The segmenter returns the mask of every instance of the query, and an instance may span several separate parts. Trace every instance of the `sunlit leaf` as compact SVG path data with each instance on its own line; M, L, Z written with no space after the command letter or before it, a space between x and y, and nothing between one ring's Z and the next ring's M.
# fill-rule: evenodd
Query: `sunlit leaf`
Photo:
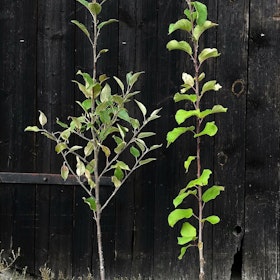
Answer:
M24 131L38 132L41 131L37 126L30 126L26 127Z
M101 91L100 96L100 100L101 102L105 102L109 100L110 100L111 94L111 86L110 88L109 84L108 85L107 82Z
M122 92L124 92L124 86L123 82L117 77L115 76L113 77L118 84Z
M202 198L202 199L205 203L211 201L209 200L214 200L219 194L220 196L220 192L225 190L223 186L212 186L212 187L208 189L203 193Z
M58 155L60 153L67 148L67 145L65 143L61 142L62 143L58 143L55 147L55 151L57 152Z
M61 176L65 182L67 180L69 173L69 169L68 168L64 163L61 168Z
M193 210L190 208L186 209L176 209L171 212L168 216L168 222L169 226L174 227L175 224L179 221L183 219L188 219L193 216Z
M190 224L189 222L185 222L182 226L181 230L180 232L182 237L189 238L191 238L191 240L195 240L196 238L197 231L195 227ZM182 243L181 245L183 245Z
M84 24L79 22L80 21L75 20L71 20L71 22L77 26L88 38L90 38L90 34L88 30Z
M213 225L214 225L220 222L220 218L217 216L213 215L211 216L210 216L206 218L205 218L202 220L203 222L206 221L212 224Z
M94 197L92 196L88 198L83 197L84 202L87 204L88 204L88 205L92 211L96 211L96 202Z
M98 28L100 29L109 24L114 23L119 21L116 19L109 19L109 20L101 22L102 23L98 24Z
M203 33L205 31L210 28L217 26L218 25L210 21L206 20L203 24L204 25L198 25L194 28L193 35L194 39L197 41L198 41L200 37Z
M177 93L173 96L175 97L173 98L175 102L183 101L187 100L192 102L193 103L197 101L197 97L196 94L183 94Z
M185 120L193 116L197 116L200 112L197 108L197 110L186 110L180 109L176 112L175 117L175 119L178 124L180 124L184 122Z
M169 51L174 50L181 50L189 54L190 55L192 55L192 49L189 43L185 41L179 41L179 42L176 40L172 40L168 42L166 46Z
M184 167L186 171L187 173L189 168L189 167L192 161L196 159L196 156L189 156L188 158L184 163Z
M208 169L204 169L200 177L196 179L190 181L187 185L187 187L181 190L180 193L184 192L185 190L195 186L204 186L208 185L208 181L212 173L212 171Z
M190 195L195 195L197 194L197 190L190 190L188 191L180 194L174 199L173 200L173 204L176 209L181 203L182 203L184 199Z
M156 135L156 133L152 132L141 132L140 134L139 132L138 138L141 138L139 139L150 137Z
M105 145L101 145L101 148L103 152L107 158L109 157L111 153L110 149L106 146Z
M182 260L183 256L185 255L186 251L188 248L194 246L192 245L187 245L189 246L185 246L181 248L181 251L179 256L178 257L179 260Z
M84 175L85 171L85 167L84 163L80 160L78 156L76 158L77 163L76 166L76 173L78 177L79 175L79 177L83 175Z
M98 3L89 3L88 5L88 9L93 15L97 15L100 14L101 10L102 10L102 6Z
M112 183L114 184L115 188L119 188L120 187L122 183L121 182L116 176L112 176L111 179Z
M124 174L123 170L119 167L117 167L114 171L114 176L120 181L124 178Z
M207 18L207 6L204 4L200 2L196 1L194 2L193 3L194 7L195 5L195 9L197 13L197 24L201 26L202 25L204 24Z
M203 85L201 92L201 94L203 94L208 91L212 90L217 91L222 88L220 84L218 84L216 80L212 80L207 82Z
M215 125L215 121L211 122L207 122L204 129L199 133L194 135L194 138L201 137L199 136L207 135L211 137L215 135L217 133L218 129L219 128Z
M142 72L138 72L133 74L129 79L128 85L129 84L131 86L133 86L138 79L140 75L144 73L143 70Z
M146 158L148 159L141 160L139 163L139 165L144 165L156 160L156 158Z
M216 48L206 48L202 50L198 57L200 63L202 63L206 60L210 58L214 58L220 56L220 54Z
M170 34L179 29L180 30L186 31L189 32L192 30L192 25L190 21L186 19L181 19L176 22L169 25L169 34Z
M167 147L174 142L177 138L183 134L188 131L194 131L195 127L193 126L189 127L179 127L175 128L171 131L167 133L167 138L166 136L167 143Z
M140 152L136 147L132 146L130 148L130 153L136 158L138 158L140 156Z
M56 119L56 123L63 128L68 128L68 125L67 124L62 122L57 118Z
M147 113L147 110L144 104L136 100L134 101L136 102L144 117L144 119Z

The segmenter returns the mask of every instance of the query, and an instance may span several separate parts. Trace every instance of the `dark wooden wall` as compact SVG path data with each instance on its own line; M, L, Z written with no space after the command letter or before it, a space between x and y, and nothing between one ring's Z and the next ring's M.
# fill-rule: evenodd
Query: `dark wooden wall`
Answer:
M220 103L229 108L228 114L216 117L220 130L215 139L205 139L203 153L205 166L214 170L213 183L225 185L226 191L207 211L217 213L223 221L214 227L209 226L205 228L206 265L207 279L228 280L232 279L267 280L280 279L279 230L279 197L280 165L279 137L280 121L280 0L208 0L210 19L219 23L219 27L209 32L202 43L208 47L217 47L222 54L219 59L208 64L209 78L215 78L224 86L220 92L207 100L207 104ZM90 70L90 55L89 46L79 31L70 23L71 18L86 22L90 21L81 7L73 0L42 1L28 0L1 0L0 21L0 171L59 173L60 159L55 153L50 142L37 135L22 132L25 127L36 122L39 109L45 112L51 125L58 115L62 120L75 111L75 100L79 98L79 94L71 82L77 69ZM177 143L168 149L163 148L156 153L158 161L140 170L121 191L105 213L103 223L105 254L108 277L121 276L130 278L140 275L145 279L197 279L197 252L190 250L182 261L176 260L180 249L176 244L177 231L168 227L167 216L172 208L172 199L186 181L182 163L193 148L190 137L188 146ZM28 266L30 272L38 275L38 269L46 263L55 273L59 270L69 277L87 274L87 267L97 273L97 259L94 227L88 210L82 201L83 192L77 187L40 185L0 184L0 239L2 248L21 247L22 256L17 263L18 267ZM142 93L141 100L151 109L163 107L162 116L153 127L157 133L155 141L165 143L165 135L175 124L174 118L175 108L172 98L180 83L182 70L189 69L180 53L168 53L165 47L168 40L167 32L169 23L177 20L182 13L185 1L161 0L109 0L105 6L104 18L119 18L120 22L106 29L101 44L111 49L100 65L100 72L122 77L129 71L146 71L138 86Z

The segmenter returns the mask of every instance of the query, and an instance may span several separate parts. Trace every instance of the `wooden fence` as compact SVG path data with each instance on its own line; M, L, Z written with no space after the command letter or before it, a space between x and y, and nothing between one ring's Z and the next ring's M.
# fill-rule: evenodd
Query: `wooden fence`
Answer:
M209 47L217 47L222 54L218 60L207 65L211 77L216 78L223 87L219 93L207 100L207 104L219 103L229 108L228 113L215 118L220 130L215 139L206 139L202 153L207 166L214 171L213 182L226 186L226 191L207 211L217 213L223 221L214 227L209 226L205 228L206 271L209 279L228 280L232 279L265 280L280 279L279 232L279 201L280 171L279 131L280 125L280 0L211 0L203 2L209 5L209 18L219 23L219 28L208 32L203 44ZM39 109L45 112L50 123L54 123L57 116L63 120L75 111L75 101L80 96L71 82L78 69L89 70L90 53L89 46L79 31L69 22L74 18L88 23L89 19L81 7L73 0L44 1L40 0L1 0L0 13L0 171L19 173L27 172L57 174L61 163L50 142L34 134L22 132L25 127L36 122ZM104 214L103 225L106 264L109 280L116 276L161 279L197 279L197 252L191 249L182 261L176 260L180 249L176 244L177 231L168 227L167 216L172 208L172 200L186 180L182 164L183 160L193 148L191 138L189 147L176 144L167 149L163 148L156 153L157 161L138 172L120 192ZM88 267L97 273L97 259L94 227L87 206L82 202L83 191L76 186L40 183L40 177L25 183L18 174L13 174L13 184L6 179L0 185L0 232L1 248L21 247L22 256L17 263L18 267L28 266L30 272L36 274L45 263L55 272L60 271L69 278L86 274ZM180 53L168 53L165 46L169 39L167 32L169 23L176 21L182 13L184 0L110 0L105 5L104 18L119 18L119 24L108 26L100 44L111 49L100 65L100 72L122 77L129 71L146 71L138 86L142 93L141 97L149 111L162 106L162 117L153 126L157 133L154 141L165 144L165 136L169 129L173 128L175 107L172 98L180 83L182 70L189 69Z

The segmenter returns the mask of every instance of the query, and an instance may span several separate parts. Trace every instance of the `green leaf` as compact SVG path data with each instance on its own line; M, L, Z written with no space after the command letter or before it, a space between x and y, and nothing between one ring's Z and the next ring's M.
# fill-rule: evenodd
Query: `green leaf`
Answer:
M179 41L179 42L176 40L172 40L168 42L166 46L169 51L174 50L181 50L189 54L190 55L192 55L192 49L190 45L190 44L185 41Z
M142 152L144 152L146 148L146 146L145 142L141 139L136 139L135 142Z
M189 167L192 161L196 159L196 156L189 156L188 158L184 163L184 167L186 171L187 173L189 168Z
M215 121L211 121L213 122L207 122L204 129L199 133L194 135L194 138L201 137L199 136L207 135L211 137L213 136L217 133L218 129L219 128L215 125Z
M152 145L149 149L149 151L151 151L159 148L162 147L162 144L158 145Z
M71 129L69 128L60 133L60 137L64 140L68 140L71 134Z
M119 144L118 145L114 150L115 153L118 154L122 151L123 151L123 150L126 146L126 142L122 141L124 142L122 142Z
M120 181L124 178L124 173L122 169L118 167L117 167L114 172L114 176Z
M87 204L88 204L88 205L93 212L96 211L96 205L95 198L92 196L88 198L83 197L84 202Z
M175 102L177 102L187 100L193 102L191 103L195 103L197 101L197 97L196 94L183 94L177 93L173 96L175 97L173 98Z
M173 200L173 204L176 209L177 207L178 206L182 203L184 199L190 195L195 195L197 194L197 190L190 190L188 191L180 194L174 199Z
M88 6L89 2L85 0L75 0L78 2L84 6L84 7L88 8Z
M106 83L102 90L101 91L100 96L100 100L102 103L110 100L111 94L111 87L109 86L110 85Z
M171 212L168 217L168 220L169 226L174 227L175 224L179 221L183 219L188 219L193 216L193 210L190 208L186 209L176 209Z
M74 145L76 146L72 146L69 150L71 152L73 152L83 148L82 146Z
M139 139L150 137L156 135L156 133L152 132L141 132L140 134L139 132L138 138L141 138Z
M26 127L24 131L38 132L41 131L37 126L30 126Z
M204 186L208 185L208 181L212 172L212 171L208 169L204 169L200 177L189 182L186 188L182 189L180 192L180 194L184 192L186 191L184 190L191 188L195 186Z
M207 18L207 6L204 4L200 2L196 1L194 2L193 3L194 7L195 5L195 9L197 13L197 24L201 26L202 25L204 24Z
M75 20L71 20L71 22L77 26L88 38L90 38L90 34L88 30L84 24L79 22L80 21Z
M192 14L190 10L189 9L185 9L184 12L184 13L189 20L192 20Z
M69 173L69 169L68 168L64 163L61 168L61 176L65 182L67 180Z
M191 241L196 239L197 232L196 228L189 223L190 222L185 222L182 226L182 227L180 232L182 237L185 238L185 240L184 244L180 243L180 245L183 245ZM190 240L186 242L186 240L188 237Z
M213 225L214 225L220 222L220 218L217 216L213 215L211 216L210 216L206 218L205 218L202 220L203 222L206 221L212 224Z
M109 157L111 153L110 149L106 146L105 145L101 145L101 148L103 152L107 158Z
M116 19L109 19L109 20L101 22L98 26L99 30L100 29L109 24L114 23L119 21Z
M187 119L193 116L198 116L200 112L199 109L195 110L186 110L180 109L176 112L175 117L175 118L178 124L181 124L182 123Z
M171 131L167 133L167 138L166 136L167 143L167 147L169 147L169 145L173 143L177 138L183 134L188 131L194 131L195 129L195 127L193 126L189 127L179 127L175 128Z
M90 173L90 174L94 172L95 162L94 158L93 160L90 161L86 166L86 171L87 169Z
M123 83L118 77L114 76L113 77L118 84L122 92L124 92L124 84Z
M212 28L213 27L217 26L218 25L210 21L206 20L203 24L204 25L198 25L194 28L193 35L194 39L197 41L198 41L200 37L203 33L205 31L208 29Z
M83 175L84 175L85 171L85 167L84 163L80 160L78 156L76 156L76 162L77 160L76 169L76 173L78 177L79 175L79 177Z
M94 83L93 79L92 78L88 73L84 72L83 72L80 70L78 70L76 74L77 75L81 75L83 77L85 84L85 85L87 89L91 89L93 87Z
M199 118L201 118L202 119L211 114L222 113L223 113L227 112L227 108L222 107L224 106L218 105L214 105L212 109L207 109L201 112L200 111Z
M63 128L68 128L68 125L67 124L62 122L57 118L56 119L56 123Z
M182 259L185 254L187 249L193 246L194 245L187 245L189 246L185 246L181 248L181 251L179 256L178 257L179 260L183 260Z
M147 114L147 110L143 103L140 102L136 100L135 101L137 104L142 113L144 118L145 118L146 114Z
M206 60L210 58L214 58L220 56L220 54L216 48L206 48L202 50L198 57L199 61L201 64Z
M184 87L188 86L188 89L194 86L195 82L194 83L194 79L191 75L184 72L182 74L182 79L184 82Z
M130 123L131 119L126 109L124 108L120 110L118 114L118 117L121 119L126 121Z
M143 72L139 72L135 73L131 76L130 77L128 81L128 84L132 87L138 79L141 74L146 73L142 71Z
M140 156L140 152L136 147L132 146L130 148L130 153L136 158L138 158Z
M57 141L57 138L52 134L48 132L41 132L41 134L45 136L49 139L55 141Z
M57 152L58 155L60 153L67 148L67 145L65 143L61 142L62 143L58 143L55 147L55 151Z
M39 122L42 127L47 123L47 118L45 114L41 111L39 109L39 114L40 112L39 117Z
M181 19L179 20L175 23L170 24L169 27L169 34L170 34L179 29L180 30L186 31L189 32L192 30L192 25L190 21L186 19Z
M162 108L158 109L157 109L153 111L148 119L148 121L150 121L154 120L158 118L159 118L161 117L157 114L161 111Z
M117 125L117 126L119 130L119 132L123 140L125 137L125 135L128 130L127 128L118 124Z
M111 179L112 183L114 184L115 188L119 188L120 187L122 183L121 182L116 176L112 176Z
M120 137L114 135L112 136L117 145L121 144L123 141Z
M130 169L128 165L122 161L117 161L117 163L111 167L116 168L122 168L120 169L124 170L130 171Z
M144 165L156 160L156 158L148 158L143 160L142 159L139 163L139 166Z
M220 192L225 190L223 186L212 186L212 187L208 189L203 193L202 198L203 202L206 202L204 203L211 201L209 200L214 200L219 194L220 196Z
M92 93L91 90L87 89L86 86L85 86L77 81L75 80L73 80L71 81L78 85L79 90L84 94L86 98L88 98L92 97Z
M89 3L88 5L88 9L93 15L97 15L100 14L101 10L102 10L102 6L98 3Z
M212 90L217 91L222 88L220 84L216 83L218 81L214 80L213 80L206 82L203 86L201 91L201 95L208 91Z
M204 72L203 72L199 75L198 80L199 82L203 80L205 77L206 76Z

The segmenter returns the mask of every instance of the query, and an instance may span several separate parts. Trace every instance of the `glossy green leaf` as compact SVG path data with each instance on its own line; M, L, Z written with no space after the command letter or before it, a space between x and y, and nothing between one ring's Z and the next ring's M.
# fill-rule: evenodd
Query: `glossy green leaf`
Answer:
M209 200L214 200L219 194L220 196L220 192L225 190L223 186L212 186L212 187L208 189L203 193L202 198L203 202L206 202L204 203L211 201Z
M96 203L95 198L91 196L92 197L87 198L83 197L84 202L87 204L92 211L96 211Z
M120 110L118 114L118 117L121 119L126 121L130 123L131 119L126 109L124 108Z
M186 31L189 32L192 30L192 25L190 21L186 19L181 19L179 20L175 23L170 24L169 27L169 34L170 34L179 29L180 30Z
M215 121L211 121L213 122L207 122L204 129L199 133L194 135L194 138L200 137L204 135L207 135L211 137L215 135L217 133L218 129L219 128L215 125Z
M194 94L183 94L177 93L173 96L175 97L173 98L175 102L183 101L187 100L193 102L191 103L195 103L197 100L197 96Z
M30 126L26 127L24 131L38 132L41 131L37 126Z
M140 152L136 147L132 146L130 148L130 153L136 158L138 158L140 156Z
M183 134L188 131L194 131L195 129L195 127L193 126L189 127L179 127L175 128L171 131L167 133L167 138L166 136L167 143L167 147L174 142L177 138Z
M145 142L141 139L136 139L135 142L142 152L144 152L146 148L146 146Z
M189 167L192 161L196 159L196 156L189 156L188 158L184 163L184 167L186 171L187 173L189 168Z
M126 142L122 141L124 142L122 142L119 144L118 145L114 150L115 153L118 154L123 151L123 150L126 146Z
M181 248L180 255L178 257L179 260L183 260L182 259L185 254L187 249L193 246L194 245L187 245L189 246L185 246Z
M60 137L64 140L68 140L71 134L71 129L69 128L60 133Z
M73 152L83 148L84 147L77 145L72 146L69 150L71 152Z
M214 215L210 216L206 218L203 219L203 222L206 221L212 224L213 225L214 225L220 222L220 218L217 216Z
M171 212L168 217L168 222L169 226L174 227L175 224L179 221L183 219L188 219L193 216L193 210L190 208L186 209L176 209Z
M84 24L79 22L80 21L75 20L71 20L71 22L77 26L88 38L90 38L90 34L88 30Z
M186 110L180 109L176 112L175 117L175 119L178 124L181 124L182 123L187 119L193 116L199 116L197 115L201 112L197 109L198 110Z
M109 24L114 23L119 21L116 19L109 19L109 20L101 22L98 26L99 30L100 29Z
M192 49L189 43L185 41L179 41L179 42L176 40L172 40L168 42L166 46L169 51L174 50L181 50L189 54L190 55L192 55Z
M69 173L69 169L68 168L64 163L61 168L61 176L65 182L67 180Z
M188 191L180 194L174 199L173 200L173 204L176 209L181 203L182 203L184 199L190 195L195 195L197 194L197 190L190 190Z
M120 169L125 170L130 171L130 167L125 163L122 161L117 161L117 163L111 167L116 168L122 168Z
M58 143L55 147L55 150L57 153L58 154L62 152L63 150L67 149L67 145L65 143L61 142L62 143Z
M117 167L114 172L114 176L120 181L124 178L124 174L123 170L119 167Z
M202 63L206 60L210 58L214 58L220 56L220 54L216 48L206 48L202 50L198 57L200 63Z
M208 29L209 29L218 25L210 21L206 20L203 25L198 25L194 28L193 35L194 39L197 41L198 41L200 37L203 33L205 31Z
M47 118L45 114L41 111L39 109L39 122L42 127L47 123Z
M195 9L197 13L197 24L201 26L202 25L204 24L207 19L207 6L204 4L200 2L196 1L194 2L193 3L194 7L195 5Z

